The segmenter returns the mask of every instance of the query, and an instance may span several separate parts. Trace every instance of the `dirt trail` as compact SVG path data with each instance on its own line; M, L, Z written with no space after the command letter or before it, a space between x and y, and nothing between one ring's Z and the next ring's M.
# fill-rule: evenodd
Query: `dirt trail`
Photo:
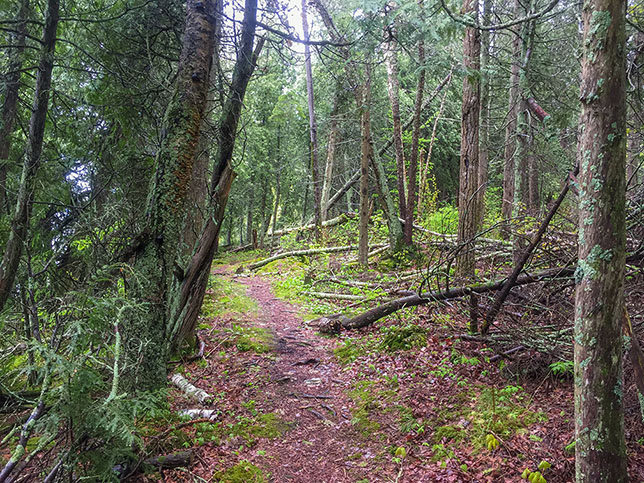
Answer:
M276 415L282 425L278 436L247 438L228 435L216 444L207 443L197 448L195 464L189 470L192 480L179 471L166 472L167 481L199 481L195 476L210 481L328 482L395 481L400 469L390 462L377 457L388 441L372 441L351 424L352 402L348 394L352 384L351 377L334 359L335 340L322 336L302 322L297 307L275 297L269 281L257 276L234 278L247 287L246 294L258 304L258 311L252 315L223 317L214 321L214 330L237 323L266 329L272 336L271 349L265 353L239 352L232 346L220 352L221 342L214 338L207 340L206 354L210 354L207 368L200 369L195 363L186 367L194 384L221 398L213 407L221 409L221 424L230 427L242 419L251 425L265 414ZM221 471L234 466L240 462L249 462L261 469L265 481L250 473L237 480L221 479ZM217 275L232 280L226 267L217 267ZM186 407L192 404L178 396L175 407Z

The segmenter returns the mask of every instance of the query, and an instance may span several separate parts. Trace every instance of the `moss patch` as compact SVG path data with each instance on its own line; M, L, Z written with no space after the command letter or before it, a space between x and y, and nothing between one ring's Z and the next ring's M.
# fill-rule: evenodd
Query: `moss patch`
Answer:
M263 483L267 482L270 475L268 474L264 474L261 469L246 460L243 460L229 469L218 472L213 475L213 481L224 483Z
M532 424L546 419L544 413L528 410L525 405L526 394L520 386L508 386L502 389L483 387L479 393L473 390L461 394L455 404L450 404L454 409L443 409L437 416L431 420L431 426L436 428L431 439L436 444L456 444L467 441L472 445L474 455L486 447L486 438L488 434L493 433L504 439L509 439L520 430L528 427Z
M257 303L252 299L246 295L246 288L244 285L216 275L211 277L202 306L201 315L208 318L221 316L225 314L252 314L258 311Z
M260 354L271 351L275 346L274 336L270 330L263 328L237 324L233 324L233 326L220 332L220 337L224 338L223 346L228 347L236 346L239 351L244 352L253 352Z
M384 336L380 344L381 349L389 352L393 352L401 350L407 350L418 347L422 347L427 345L427 330L419 326L413 324L409 324L401 327L395 326L381 329Z

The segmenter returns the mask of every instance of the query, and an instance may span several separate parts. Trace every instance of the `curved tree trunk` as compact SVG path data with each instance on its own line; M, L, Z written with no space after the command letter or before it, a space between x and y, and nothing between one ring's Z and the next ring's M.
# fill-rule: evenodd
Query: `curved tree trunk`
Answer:
M166 111L163 124L166 135L157 154L155 175L150 190L146 224L151 239L137 254L134 266L137 277L132 285L133 296L141 301L147 301L147 310L143 312L128 312L123 325L124 352L131 371L126 378L126 386L130 390L152 390L163 386L166 381L166 363L169 346L167 332L173 309L172 293L176 278L182 277L177 272L183 252L183 233L195 159L206 106L214 44L214 0L188 0L186 6L186 23L174 92Z
M219 127L221 138L209 191L208 219L183 276L174 280L175 285L167 335L171 351L176 350L181 342L194 333L199 313L210 273L210 268L214 255L217 241L224 217L224 213L232 183L236 175L232 167L232 156L246 89L264 44L263 38L258 40L253 51L256 24L257 0L246 0L240 46L228 97L225 104Z

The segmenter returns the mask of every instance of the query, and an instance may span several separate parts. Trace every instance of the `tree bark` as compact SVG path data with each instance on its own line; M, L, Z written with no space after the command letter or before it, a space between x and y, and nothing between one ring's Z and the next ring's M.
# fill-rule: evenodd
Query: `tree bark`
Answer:
M418 56L420 68L415 101L412 128L412 138L410 158L408 174L405 218L406 222L404 229L404 241L407 246L411 246L413 242L413 227L418 180L417 180L419 149L419 144L421 125L422 108L425 83L425 50L424 41L421 39L418 44ZM419 5L422 11L422 0L419 0Z
M195 159L206 106L214 44L214 1L188 0L186 4L186 23L174 92L167 108L163 123L166 135L157 154L155 174L148 199L146 226L152 240L142 247L136 258L134 266L137 276L131 292L135 298L148 304L146 312L128 312L123 323L124 355L132 372L125 374L126 388L131 391L156 389L166 384L166 362L171 340L168 336L174 309L174 294L176 279L183 276L177 273L183 253L183 232Z
M21 0L17 19L16 31L11 48L8 69L9 73L5 76L5 93L0 120L0 213L9 213L9 202L6 191L6 178L9 161L9 155L11 143L11 136L13 132L17 115L17 103L19 94L21 70L23 63L23 54L25 47L25 40L29 0Z
M501 289L507 281L505 279L483 284L473 284L441 291L410 295L394 300L373 308L355 317L345 320L342 324L345 329L353 329L365 327L384 317L402 309L430 303L458 298L473 294L481 294ZM524 274L518 277L515 282L515 286L523 285L555 279L571 277L574 273L574 267L566 267L546 270L532 275Z
M580 88L581 110L578 158L580 163L579 188L579 240L574 342L575 364L575 402L576 482L624 482L628 480L625 448L622 397L622 318L624 313L625 231L625 153L626 134L625 23L626 2L622 0L585 0L582 14L583 28L582 78Z
M239 49L229 93L225 104L220 123L220 143L209 191L209 217L189 263L182 278L175 278L175 288L172 293L174 298L171 304L172 314L167 332L171 351L175 351L181 342L194 333L210 273L210 267L214 256L216 244L223 221L225 209L232 184L236 174L232 167L232 158L239 120L248 83L256 66L257 60L264 44L263 38L258 40L253 51L256 24L257 0L246 0Z
M392 251L397 252L402 248L403 236L402 226L397 215L394 211L394 205L391 197L383 167L379 157L390 146L388 145L376 153L371 145L371 162L374 167L374 173L378 186L379 196L382 201L383 208L387 222ZM358 79L358 71L355 63L350 60L351 56L348 47L344 46L339 48L340 53L345 62L345 74L348 82L353 90L357 107L360 107L362 103ZM311 3L316 7L331 38L334 42L339 43L343 40L340 36L331 18L321 0L311 0Z
M490 92L490 74L488 71L490 59L491 33L487 30L481 31L481 64L480 127L479 152L479 163L478 184L480 188L477 195L478 198L477 203L478 208L477 221L478 226L482 226L485 213L485 194L488 181L489 147L490 105L491 101ZM483 25L489 25L491 18L491 10L492 4L491 0L483 0L483 10L482 21Z
M360 198L359 239L359 251L358 255L359 263L364 268L368 268L368 233L369 211L369 179L368 175L370 152L371 148L370 141L370 115L371 93L371 71L370 64L366 63L366 79L362 89L361 120L361 159Z
M390 38L387 40L385 50L385 60L387 71L387 78L388 94L392 111L393 129L392 137L393 141L397 171L397 184L400 218L405 219L407 211L406 207L405 178L405 164L400 111L399 94L398 67L397 51L395 47L396 43L393 32L389 32Z
M467 27L465 31L464 46L464 66L466 71L463 83L462 119L461 134L461 145L458 210L459 214L458 229L458 242L462 247L456 259L456 275L462 279L474 277L475 257L475 246L473 241L477 230L477 221L478 211L477 206L478 174L480 95L480 85L478 77L480 69L480 33L476 28ZM477 15L477 2L473 0L464 0L463 10L466 14Z
M22 253L24 244L27 238L31 215L31 207L36 187L36 175L40 166L48 107L56 42L56 34L59 18L59 0L48 0L42 39L41 43L42 47L36 80L32 109L29 125L29 135L16 202L15 209L11 223L9 238L5 247L2 262L0 266L0 311L2 310L12 290Z
M516 280L524 268L528 260L538 245L549 224L564 200L570 188L569 180L567 179L564 186L545 219L541 223L540 227L534 235L529 245L521 255L506 283L495 299L486 316L485 322L481 328L481 332L484 336L488 331L515 283ZM573 172L576 176L577 171Z
M333 107L330 117L330 123L327 150L326 163L321 196L321 222L325 222L328 218L330 190L331 191L335 161L336 147L339 130L339 126L338 117L343 98L343 86L339 81L336 86L336 90Z
M355 250L357 247L353 245L346 245L348 246L343 246L319 248L298 250L280 253L266 259L248 265L248 270L255 270L272 262L281 259L296 256L305 256L323 253L335 253ZM375 245L380 247L383 245Z
M517 122L519 94L519 78L521 59L521 39L519 33L519 27L513 28L512 59L508 103L509 103L505 137L503 181L502 218L506 223L503 228L504 236L509 238L511 231L510 224L513 214L515 199L515 163ZM521 5L519 0L515 0L514 7L514 14L515 18L519 18L521 14Z
M313 186L314 208L314 224L316 225L315 234L316 238L320 241L321 235L322 209L321 202L321 189L318 154L317 125L315 114L312 67L310 46L308 42L309 38L309 28L307 16L307 8L308 0L302 0L302 22L304 38L306 42L304 45L305 61L306 81L308 105L310 141L312 182Z

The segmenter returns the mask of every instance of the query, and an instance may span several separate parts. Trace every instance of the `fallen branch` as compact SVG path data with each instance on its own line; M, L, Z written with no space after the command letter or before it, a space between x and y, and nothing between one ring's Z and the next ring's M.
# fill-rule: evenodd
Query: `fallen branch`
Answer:
M533 236L528 247L521 255L513 271L496 297L491 307L487 313L485 320L481 328L481 332L484 336L488 331L515 283L520 273L522 272L525 265L540 242L550 222L558 210L566 196L570 188L570 184L567 179L557 199L551 208L547 216L541 223L537 231ZM575 168L573 175L578 174L578 168Z
M315 226L315 224L311 223L301 226L293 227L275 231L276 232L268 232L267 236L277 237L278 236L282 236L289 233L297 231L301 231L312 230ZM356 213L344 213L334 218L322 222L322 227L330 227L338 225L356 217Z
M172 383L190 397L196 399L199 403L204 404L208 404L213 401L213 397L205 391L193 385L188 381L180 374L174 374L171 378Z
M350 245L348 246L342 246L321 248L298 250L288 252L284 252L265 259L251 264L247 267L251 270L254 270L274 261L285 258L297 256L305 256L326 253L346 252L347 251L357 250L357 245ZM385 245L379 244L373 247L381 247Z
M402 309L435 302L458 298L474 293L479 294L499 290L506 284L506 278L488 283L476 284L444 290L406 296L386 303L371 309L355 317L343 321L342 326L346 329L353 329L365 327L382 318ZM545 270L532 275L526 273L516 278L514 286L524 285L549 280L565 278L572 276L576 268L575 266L564 267Z
M305 295L322 299L348 300L353 301L367 301L372 300L375 298L366 296L351 294L347 294L324 292L303 292Z

